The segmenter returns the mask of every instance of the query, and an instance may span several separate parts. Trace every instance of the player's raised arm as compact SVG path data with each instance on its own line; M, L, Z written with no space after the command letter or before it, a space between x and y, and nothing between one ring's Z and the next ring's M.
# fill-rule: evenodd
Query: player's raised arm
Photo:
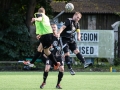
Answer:
M66 27L64 24L59 30L58 32L59 36Z
M37 13L35 18L32 18L31 22L33 23L35 21L42 21L42 14L39 14Z

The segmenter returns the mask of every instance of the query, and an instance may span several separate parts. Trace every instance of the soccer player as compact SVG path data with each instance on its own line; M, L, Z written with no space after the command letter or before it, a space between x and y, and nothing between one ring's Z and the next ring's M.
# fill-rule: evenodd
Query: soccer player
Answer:
M65 54L65 62L66 62L68 67L71 71L71 73L76 73L72 70L71 66L69 57L70 58L69 54L70 56L69 50L71 50L75 55L76 53L77 58L84 64L84 68L86 68L93 63L86 63L84 58L77 47L76 41L75 38L75 32L77 32L77 40L81 41L80 40L81 38L80 29L79 20L80 20L82 16L81 13L77 12L76 11L72 18L67 18L64 25L61 27L58 33L58 37L60 35L62 37L62 41L63 45L67 44L63 49L63 50Z
M56 86L57 89L62 89L60 85L60 83L62 79L64 71L64 62L62 58L61 52L61 48L59 40L56 35L58 34L56 34L57 32L57 25L56 24L52 24L51 26L53 30L54 34L53 32L53 43L51 49L51 51L55 57L58 63L59 62L60 62L59 73L58 74L58 78ZM45 86L47 77L48 76L48 72L49 72L51 65L52 67L52 62L49 60L50 59L46 57L44 53L43 56L41 58L43 62L45 65L45 69L43 75L43 81L41 85L40 86L41 89Z
M47 56L51 61L52 59L52 61L54 65L54 69L58 69L58 68L60 65L60 63L56 61L55 57L53 55L50 51L49 49L53 41L52 39L53 35L53 33L52 29L50 25L50 22L48 16L45 15L45 9L43 8L39 8L38 11L39 12L35 14L35 18L32 18L31 22L33 22L31 23L35 22L36 30L36 34L39 34L41 36L40 39L40 45L38 47L38 52L40 52L40 55L43 49L46 56L47 54ZM24 64L27 64L27 62L24 62ZM33 63L32 61L31 63Z

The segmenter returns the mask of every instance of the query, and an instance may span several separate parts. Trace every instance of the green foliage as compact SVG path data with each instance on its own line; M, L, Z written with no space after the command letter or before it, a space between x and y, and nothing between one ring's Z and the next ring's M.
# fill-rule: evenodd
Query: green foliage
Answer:
M1 52L0 51L1 60L10 60L21 59L25 57L26 56L32 55L31 54L30 40L30 36L28 30L25 25L23 19L22 15L18 13L17 13L14 11L10 10L10 11L6 13L7 12L2 12L2 14L0 14L0 18L2 22L0 24L1 25L0 28L1 29L0 32L0 50Z
M95 58L95 62L97 60L99 62L108 62L107 58Z
M120 16L120 12L116 12L115 14L119 16Z
M35 10L36 13L40 7L41 7L45 8L46 14L47 16L48 14L49 18L52 18L53 10L50 5L51 1L49 0L36 0L37 4Z
M114 65L116 66L120 65L120 58L115 58L114 61Z

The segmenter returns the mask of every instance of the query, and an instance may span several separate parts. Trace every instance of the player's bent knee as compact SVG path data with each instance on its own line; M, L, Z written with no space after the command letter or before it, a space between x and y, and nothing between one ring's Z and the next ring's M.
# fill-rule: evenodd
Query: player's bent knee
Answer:
M45 72L49 72L50 69L50 65L46 65L45 70Z
M49 72L49 69L45 69L45 72Z
M51 54L50 50L49 52L49 47L48 49L44 49L44 52L47 56Z
M40 44L37 49L38 52L41 52L43 49L42 44Z
M76 54L80 52L77 48L75 51L74 49L74 54Z
M59 70L60 72L64 72L64 67L62 66L60 66Z
M69 51L68 53L65 53L64 56L70 56L70 55Z

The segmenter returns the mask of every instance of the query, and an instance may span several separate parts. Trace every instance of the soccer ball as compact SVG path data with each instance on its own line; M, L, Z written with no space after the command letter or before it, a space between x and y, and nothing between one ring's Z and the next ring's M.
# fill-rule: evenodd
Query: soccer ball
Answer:
M67 3L65 6L65 10L69 12L70 12L74 9L74 5L71 3Z

